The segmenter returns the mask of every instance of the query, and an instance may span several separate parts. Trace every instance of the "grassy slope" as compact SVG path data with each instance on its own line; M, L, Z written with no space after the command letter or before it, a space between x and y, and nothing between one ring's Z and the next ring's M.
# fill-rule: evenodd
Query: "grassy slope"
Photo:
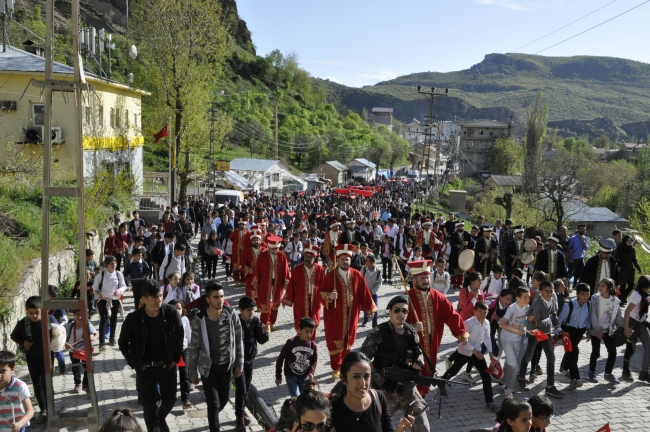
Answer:
M539 91L544 92L549 109L549 120L608 118L619 126L628 123L648 120L650 105L650 65L622 59L599 57L569 57L565 58L515 55L488 55L484 61L467 70L447 73L426 72L413 74L359 89L353 89L327 82L328 91L338 103L356 109L360 107L371 108L378 103L386 103L397 108L395 114L398 119L408 121L414 116L421 119L425 113L426 104L422 96L417 94L415 86L450 88L450 98L436 103L440 119L452 119L456 114L460 120L475 118L481 114L499 113L493 107L503 108L513 113L520 122L524 117L526 107Z

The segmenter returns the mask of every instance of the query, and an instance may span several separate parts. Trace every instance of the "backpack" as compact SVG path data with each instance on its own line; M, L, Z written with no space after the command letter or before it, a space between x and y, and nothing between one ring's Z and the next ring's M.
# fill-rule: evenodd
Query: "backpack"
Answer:
M574 307L573 304L572 300L568 302L567 305L569 308L569 312L567 316L566 323L569 323L573 312ZM590 301L587 301L588 310L588 314L590 312L590 308L591 304ZM562 326L563 328L568 324L563 324Z
M171 264L171 261L173 257L173 252L167 255L167 259L168 261L164 269L163 276L164 274L164 283L167 284L169 283L166 274L168 269ZM189 269L189 261L186 255L184 253L183 256L185 263L186 270Z
M366 271L367 267L363 266L362 269L362 274L364 277L365 278ZM379 281L381 277L381 273L377 270L375 270L377 273L377 282Z

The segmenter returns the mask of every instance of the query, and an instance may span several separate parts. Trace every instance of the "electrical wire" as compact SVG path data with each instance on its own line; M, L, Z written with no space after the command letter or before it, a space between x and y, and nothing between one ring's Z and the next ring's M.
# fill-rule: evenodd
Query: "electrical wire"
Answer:
M577 37L592 30L605 24L642 6L650 2L650 0L647 0L621 13L598 24L577 34L572 36L557 43L541 50L531 55L536 55L548 50L561 44Z
M539 38L520 47L508 52L509 53L514 53L517 51L543 39L551 35L556 33L561 30L591 15L612 4L619 0L614 0L597 9L561 27Z

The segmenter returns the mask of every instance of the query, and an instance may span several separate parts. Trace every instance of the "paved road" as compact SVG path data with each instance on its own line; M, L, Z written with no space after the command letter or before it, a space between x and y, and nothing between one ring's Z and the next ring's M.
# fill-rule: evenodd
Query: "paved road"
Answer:
M563 390L569 386L567 377L556 375L556 386L567 395L563 400L555 400L556 416L550 430L573 432L595 431L609 421L613 431L632 430L649 430L650 408L648 385L637 382L613 386L603 383L604 358L597 365L602 380L597 384L586 383L582 388L575 391ZM106 352L95 355L96 382L102 418L106 418L115 407L130 406L142 420L141 407L136 404L137 397L133 372L126 364L116 347L108 347ZM459 386L451 387L449 397L443 399L442 418L437 418L437 403L430 394L427 399L431 406L429 417L433 430L456 431L466 432L475 428L493 426L493 415L484 409L482 389L480 382L470 388ZM276 332L272 333L269 343L260 347L260 353L256 362L253 381L268 404L279 416L280 406L289 393L283 383L279 388L275 384L275 361L284 342L294 335L292 308L280 308ZM203 396L200 391L193 391L190 397L196 408L190 411L183 411L178 403L167 420L172 430L185 431L207 430L206 410ZM65 411L89 407L85 395L72 394L73 384L72 376L69 371L64 377L56 373L54 380L55 388L62 392L57 394L57 406L62 406ZM322 391L328 392L334 386L323 334L319 328L317 339L320 357L316 375ZM444 373L444 358L452 353L457 343L446 330L438 357L438 374ZM582 377L586 377L591 345L584 340L580 345L580 370ZM394 285L384 284L379 292L379 308L384 308L390 298L400 291ZM231 283L225 283L227 299L235 304L244 292L244 287L236 287ZM230 404L222 413L223 430L234 430L234 410ZM544 391L545 380L537 380L531 390L521 395L526 398ZM639 344L631 366L635 376L639 371L643 349ZM360 327L355 348L359 346L372 327ZM619 349L619 355L614 372L618 377L621 372L623 349ZM556 370L558 370L563 348L558 347L556 353ZM495 399L498 404L503 400L503 395L495 385ZM132 299L125 300L127 313L132 310ZM218 280L224 281L223 267L219 266ZM458 297L455 293L448 296L451 302L456 302ZM387 319L386 311L381 311L380 322ZM19 372L24 376L27 368L21 368ZM93 323L98 326L98 317L94 316ZM261 430L256 424L251 430ZM542 356L542 365L547 360Z

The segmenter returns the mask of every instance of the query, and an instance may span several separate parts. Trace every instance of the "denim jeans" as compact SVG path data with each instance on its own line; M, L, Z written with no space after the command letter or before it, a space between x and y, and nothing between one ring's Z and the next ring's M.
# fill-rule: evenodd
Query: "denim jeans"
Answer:
M284 378L286 378L286 385L289 392L290 396L295 397L299 397L309 376L301 377L294 375L289 375Z
M106 332L106 327L110 322L110 333L109 337L110 341L115 341L115 332L117 325L117 321L120 303L118 300L111 300L110 306L111 310L110 311L111 315L109 319L108 315L107 302L110 300L102 299L97 302L97 308L100 314L99 339L99 345L102 346L105 344Z
M378 314L378 312L374 312L372 320L373 326L377 326ZM372 297L375 304L378 308L378 294L372 294ZM368 321L368 317L367 312L364 311L364 323Z
M506 365L504 368L504 375L500 381L510 389L514 388L517 373L518 373L520 361L521 360L523 343L521 339L514 340L510 339L502 339L502 347L506 360Z

